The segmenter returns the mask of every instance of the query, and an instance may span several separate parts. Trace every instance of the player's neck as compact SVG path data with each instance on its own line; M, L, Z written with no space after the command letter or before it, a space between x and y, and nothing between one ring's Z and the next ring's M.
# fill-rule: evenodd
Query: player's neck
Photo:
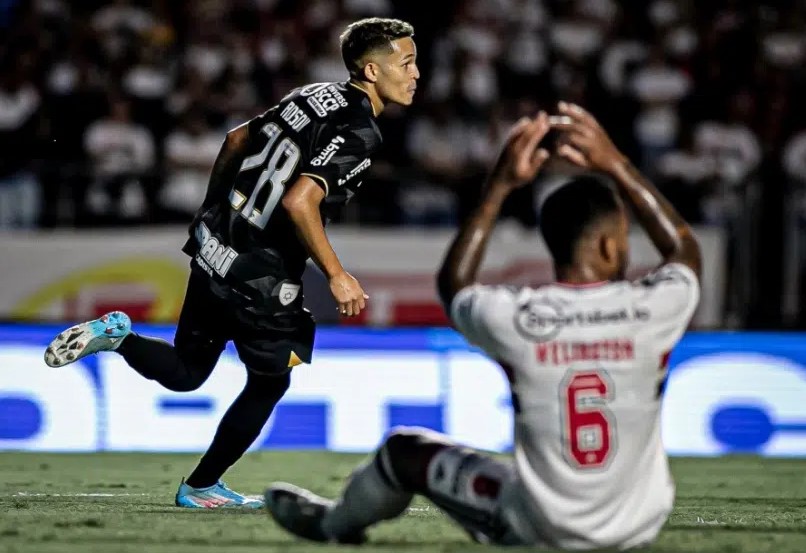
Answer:
M374 117L379 116L385 107L385 103L378 94L373 84L355 80L356 79L350 79L349 84L359 89L367 95L370 101L372 108Z
M601 283L607 280L600 272L595 270L591 265L574 265L573 266L555 267L555 278L557 283L575 286L582 286Z

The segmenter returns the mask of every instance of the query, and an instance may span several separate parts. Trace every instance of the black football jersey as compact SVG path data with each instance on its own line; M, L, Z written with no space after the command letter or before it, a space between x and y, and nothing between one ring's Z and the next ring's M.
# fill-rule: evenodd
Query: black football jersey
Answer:
M247 151L234 182L221 184L227 189L210 190L190 229L191 236L182 250L195 259L192 264L211 276L213 289L221 295L235 295L254 308L275 306L281 283L299 283L309 256L280 200L300 175L310 176L327 193L319 208L325 224L356 193L371 162L370 157L382 141L369 98L365 92L348 82L312 84L293 90L277 105L249 122L249 142Z

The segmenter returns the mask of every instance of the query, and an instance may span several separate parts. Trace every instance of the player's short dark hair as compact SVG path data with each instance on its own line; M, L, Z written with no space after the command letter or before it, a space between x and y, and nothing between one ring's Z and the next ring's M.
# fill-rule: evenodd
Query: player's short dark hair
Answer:
M351 76L360 78L362 69L361 60L369 52L385 48L388 53L393 52L391 42L396 39L414 36L414 30L411 24L397 19L381 18L368 18L351 23L340 36L341 51L344 62Z
M605 217L619 212L621 204L614 190L604 180L592 175L581 175L561 186L547 197L540 208L539 223L544 240L557 266L567 266L572 263L577 244L583 235L596 223Z

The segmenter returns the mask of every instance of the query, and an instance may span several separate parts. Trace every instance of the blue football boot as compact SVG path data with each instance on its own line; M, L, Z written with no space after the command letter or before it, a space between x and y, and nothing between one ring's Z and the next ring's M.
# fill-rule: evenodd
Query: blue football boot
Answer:
M215 485L203 488L195 488L188 485L183 478L181 482L175 498L175 504L180 507L201 509L222 508L235 508L258 509L263 508L264 500L244 496L228 488L225 483L219 480Z
M50 344L45 351L44 358L46 364L52 367L60 367L76 361L88 355L102 351L111 351L117 349L124 339L131 331L131 320L125 313L117 311L104 314L101 318L76 325L60 333Z

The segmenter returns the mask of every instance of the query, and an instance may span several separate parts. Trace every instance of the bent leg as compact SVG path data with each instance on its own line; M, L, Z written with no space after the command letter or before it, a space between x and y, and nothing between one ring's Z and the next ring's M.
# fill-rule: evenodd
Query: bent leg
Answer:
M432 501L463 527L475 540L485 543L514 544L520 542L501 516L501 493L505 486L513 485L514 471L510 465L456 444L445 436L423 428L400 428L393 431L386 439L375 455L354 472L341 498L325 516L322 525L325 532L334 537L356 533L379 521L397 516L403 512L414 494L420 494Z
M131 333L122 342L116 351L123 356L127 363L145 378L156 381L169 390L180 392L195 390L207 380L225 347L227 340L227 323L224 315L223 302L210 292L206 276L192 273L189 280L186 295L180 316L173 345L163 340Z
M375 454L367 459L353 471L341 496L325 515L322 521L322 531L338 541L347 536L363 535L363 530L381 521L396 518L404 512L413 498L413 493L403 488L396 478L392 470L388 450L383 445Z

